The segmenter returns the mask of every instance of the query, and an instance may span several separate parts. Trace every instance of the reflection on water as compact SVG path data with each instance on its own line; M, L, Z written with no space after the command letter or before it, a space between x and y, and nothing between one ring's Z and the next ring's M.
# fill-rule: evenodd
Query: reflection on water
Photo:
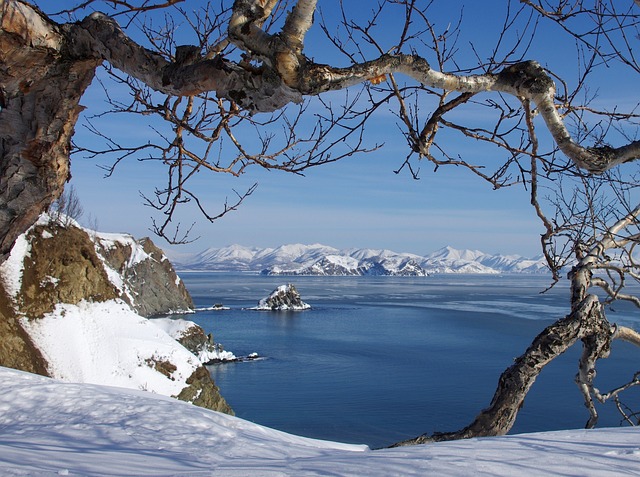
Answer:
M255 351L267 358L259 361L210 366L212 375L239 417L290 432L311 437L381 446L427 432L454 430L468 424L490 401L499 375L544 327L567 313L567 287L559 286L541 295L549 283L545 276L441 276L421 278L369 277L267 277L252 275L182 273L182 277L199 308L222 302L232 310L201 312L185 317L198 323L235 355L245 355ZM520 432L581 427L588 418L573 380L580 351L577 346L546 368L528 397L513 432ZM611 358L600 363L598 380L604 390L633 375L638 355L631 346L616 342ZM248 310L280 284L293 282L304 300L314 308L301 312L261 312ZM623 304L612 314L614 322L637 323L637 311ZM617 426L619 419L613 411L605 411L600 423Z

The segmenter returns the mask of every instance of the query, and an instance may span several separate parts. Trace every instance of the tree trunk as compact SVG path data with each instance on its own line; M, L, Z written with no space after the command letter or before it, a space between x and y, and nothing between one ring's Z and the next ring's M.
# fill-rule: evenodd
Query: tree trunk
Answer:
M516 359L513 365L503 372L499 379L498 385L490 406L482 411L470 425L458 431L419 436L415 438L397 443L393 447L478 437L504 435L512 428L525 397L541 371L548 363L563 353L580 339L589 338L584 346L589 346L596 342L600 343L600 348L607 348L612 338L611 327L605 317L602 305L595 295L588 295L574 310L571 314L548 327L536 337L525 353Z
M40 214L61 194L65 182L70 178L69 159L71 139L80 110L79 100L91 81L100 60L93 58L81 59L71 54L72 50L60 28L36 10L23 4L7 0L0 2L0 130L0 261L5 259L17 237L32 225Z
M604 147L585 148L572 140L555 103L555 83L537 62L527 61L508 66L500 74L458 75L436 71L420 55L384 54L377 59L341 68L315 63L303 54L304 38L313 21L317 0L299 0L287 17L282 31L271 35L260 28L277 4L275 0L236 0L228 27L229 40L261 63L260 69L227 60L220 54L187 62L177 52L173 61L130 40L114 19L95 12L79 23L57 25L34 7L19 0L0 0L0 262L5 258L18 235L26 230L60 193L69 175L70 140L80 111L79 101L100 63L105 61L155 90L168 95L189 96L209 92L232 101L242 109L256 113L278 111L288 104L301 102L303 97L341 89L392 73L406 74L425 86L464 93L492 92L507 94L532 101L559 147L578 167L597 174L640 157L640 140L618 148ZM416 144L416 151L428 157L429 144Z

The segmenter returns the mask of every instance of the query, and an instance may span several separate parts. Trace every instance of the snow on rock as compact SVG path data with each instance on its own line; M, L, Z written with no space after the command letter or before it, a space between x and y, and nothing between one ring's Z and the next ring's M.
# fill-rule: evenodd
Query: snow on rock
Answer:
M186 312L194 309L191 297L170 263L148 237L138 240L127 234L104 234L85 229L66 217L62 223L43 213L37 222L25 233L18 237L9 257L0 268L0 272L5 290L16 301L18 294L42 297L45 292L49 302L77 302L76 295L85 294L87 299L112 298L115 294L126 301L144 317L171 312ZM63 277L64 288L44 285L58 285L48 278L59 279ZM25 276L31 277L32 282L23 287Z
M281 285L267 297L260 300L258 306L253 308L254 310L271 311L298 311L310 309L310 305L302 301L300 295L293 284L289 284L285 285Z
M202 406L224 412L232 412L199 359L169 335L140 315L179 309L192 302L184 285L176 286L175 272L160 250L148 240L137 241L124 234L98 235L86 231L71 221L58 222L44 214L35 225L19 238L8 259L0 268L2 284L11 298L9 318L16 320L16 325L0 328L0 341L14 345L1 347L0 361L25 370L42 372L67 381L105 384L149 391L178 398ZM18 360L5 356L21 352Z
M145 390L168 396L177 396L187 385L186 381L201 364L197 357L181 346L168 334L131 310L128 305L118 300L99 303L82 302L77 305L61 304L51 313L38 320L23 319L21 323L48 362L51 376L65 381L101 384Z
M207 364L214 362L221 362L236 361L239 359L234 353L227 351L218 343L214 343L212 334L207 336L202 328L194 322L182 319L164 318L151 319L151 323L159 327L197 356L202 363Z
M117 234L95 233L94 238L96 252L102 261L106 272L112 282L121 293L124 299L128 302L143 316L152 316L162 314L191 312L193 308L193 302L185 286L162 251L148 237L138 240L128 234Z
M11 253L4 263L0 264L0 275L2 278L3 286L10 297L15 299L22 287L22 276L24 265L24 258L29 256L31 246L26 237L26 233L17 238Z
M463 477L481 475L500 477L554 475L608 477L637 474L640 467L640 428L627 428L562 431L465 440L391 449L371 450L365 446L323 441L294 436L237 418L146 393L94 385L67 383L0 367L0 427L3 431L0 441L0 476L50 477L64 475L91 477L158 476L172 477L185 476L216 477L263 476L422 476Z
M96 241L105 249L113 249L119 247L128 247L132 250L126 260L126 267L130 268L145 260L151 259L151 257L144 249L143 245L133 237L127 234L121 234L97 232L95 235Z
M213 306L203 307L199 307L195 309L195 312L208 311L227 311L231 309L230 307L222 305L223 304L214 304Z

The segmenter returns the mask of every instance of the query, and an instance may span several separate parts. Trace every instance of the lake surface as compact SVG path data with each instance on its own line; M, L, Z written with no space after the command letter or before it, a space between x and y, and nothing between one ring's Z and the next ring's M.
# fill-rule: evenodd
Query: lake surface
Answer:
M420 278L400 277L269 277L254 274L180 273L199 308L221 303L232 308L227 311L204 311L184 317L199 324L228 350L242 356L257 351L265 360L209 366L212 376L238 417L298 435L380 447L421 434L459 429L470 423L478 412L489 404L499 376L545 327L568 312L568 293L565 285L541 294L549 283L548 277L512 275L504 276L444 275ZM574 381L580 350L579 344L545 368L526 400L512 433L583 427L588 417ZM627 344L615 342L611 358L599 362L597 384L604 392L630 379L638 368L640 351ZM292 282L312 309L304 312L262 312L247 310L281 284ZM608 314L610 321L637 326L640 322L640 312L623 304ZM600 426L616 426L621 420L612 403L600 407ZM633 388L622 401L640 410L640 392Z

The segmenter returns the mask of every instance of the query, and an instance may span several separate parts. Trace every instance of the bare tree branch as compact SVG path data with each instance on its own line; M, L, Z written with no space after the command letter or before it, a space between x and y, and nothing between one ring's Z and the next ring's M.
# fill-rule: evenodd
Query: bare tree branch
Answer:
M328 41L346 62L331 64L318 63L307 53L318 1L242 0L193 13L178 7L179 0L143 1L117 0L107 2L114 14L89 13L99 2L87 0L58 13L69 17L90 14L79 22L57 23L25 0L0 0L0 160L0 256L5 258L13 242L60 193L69 177L70 140L80 111L79 100L101 64L100 79L125 88L130 95L124 99L107 96L107 111L90 116L87 126L102 144L77 147L88 156L111 158L108 175L126 158L160 163L167 171L166 182L144 198L160 217L153 219L153 230L173 242L188 242L191 226L182 228L176 211L189 203L212 221L237 208L255 189L255 185L225 201L220 212L211 213L192 188L193 177L204 170L238 177L254 166L302 175L306 169L379 148L381 141L367 138L368 121L382 109L391 109L408 146L401 167L417 178L423 158L435 168L457 165L498 188L518 183L527 188L531 205L542 225L541 246L556 282L570 265L571 308L567 316L543 331L501 377L491 405L461 431L417 437L411 443L505 433L511 428L523 399L544 366L580 339L584 345L576 380L589 411L589 427L597 422L599 402L611 398L631 422L618 397L638 379L601 395L595 384L597 362L608 355L612 339L624 339L639 344L636 332L607 322L604 307L620 299L640 304L626 283L640 280L640 265L633 251L640 241L637 173L624 165L640 158L638 101L628 107L598 108L589 84L601 67L619 66L635 75L640 72L635 50L640 23L636 2L565 0L507 1L492 46L469 45L471 62L460 60L463 14L442 26L432 18L434 1L384 0L371 4L360 18L352 19L351 4L340 1L336 15L317 15ZM549 25L576 43L577 76L570 80L552 71L535 49L538 32ZM100 131L100 120L121 113L145 120L155 139L129 142ZM498 158L463 157L451 136L490 146L501 153ZM198 44L180 44L176 26L181 15ZM145 14L171 7L164 26L145 21ZM398 19L396 36L379 33L386 18ZM480 110L483 118L476 123L463 113ZM329 99L332 91L342 91L339 101ZM113 17L128 19L121 25Z

